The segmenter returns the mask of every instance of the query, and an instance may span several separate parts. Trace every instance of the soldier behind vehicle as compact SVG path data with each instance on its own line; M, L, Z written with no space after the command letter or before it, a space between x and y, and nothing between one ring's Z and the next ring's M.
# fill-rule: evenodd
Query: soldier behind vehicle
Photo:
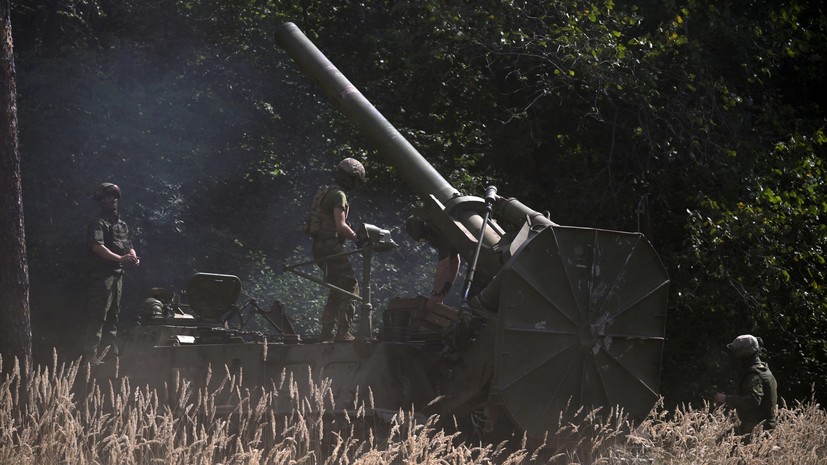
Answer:
M312 250L313 256L324 273L325 282L354 294L359 295L359 285L347 256L342 256L322 261L326 257L342 253L344 249L343 245L346 240L356 241L358 237L347 221L350 206L346 194L359 186L365 179L365 169L360 162L352 158L346 158L338 164L334 185L321 187L316 194L306 220L306 232L313 240ZM350 332L350 326L355 312L356 302L352 297L331 289L321 319L321 341L330 341L334 339L334 327L336 327L335 340L340 341L352 341L354 338Z
M766 363L760 360L759 353L761 346L761 339L751 335L741 335L726 346L735 360L738 371L738 381L735 388L735 394L728 395L721 392L716 392L713 397L714 401L735 409L740 422L736 430L736 434L742 436L748 441L750 435L756 426L761 425L765 431L774 429L776 425L777 397L777 382Z
M116 185L108 182L100 184L93 194L93 199L99 203L100 209L99 216L88 224L86 238L86 246L89 265L88 273L87 316L88 321L85 336L85 354L91 364L99 364L104 353L109 349L117 356L117 326L121 308L120 304L125 263L138 267L140 261L129 238L129 231L126 223L119 218L118 207L121 196L121 189Z
M443 234L431 226L428 222L412 215L406 220L405 227L408 234L417 242L426 241L437 251L438 257L432 290L427 304L431 306L435 303L442 303L449 293L458 275L460 264L460 256L458 252L447 240Z

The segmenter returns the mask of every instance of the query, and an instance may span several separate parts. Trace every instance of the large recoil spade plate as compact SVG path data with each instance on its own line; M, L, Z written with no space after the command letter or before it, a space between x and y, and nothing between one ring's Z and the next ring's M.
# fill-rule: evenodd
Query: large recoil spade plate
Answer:
M653 247L641 234L575 227L553 226L545 229L525 243L506 264L498 314L493 395L498 396L513 422L534 436L556 428L560 413L583 407L620 407L634 418L644 418L657 401L664 338L669 278Z

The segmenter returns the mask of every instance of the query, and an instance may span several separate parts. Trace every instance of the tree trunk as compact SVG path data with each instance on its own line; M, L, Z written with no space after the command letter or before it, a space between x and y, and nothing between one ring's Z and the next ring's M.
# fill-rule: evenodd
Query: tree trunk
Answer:
M2 357L3 373L7 374L17 358L24 368L23 376L32 366L32 341L29 305L29 285L22 203L22 185L20 171L20 156L18 148L18 134L16 104L16 86L9 0L0 0L0 353Z

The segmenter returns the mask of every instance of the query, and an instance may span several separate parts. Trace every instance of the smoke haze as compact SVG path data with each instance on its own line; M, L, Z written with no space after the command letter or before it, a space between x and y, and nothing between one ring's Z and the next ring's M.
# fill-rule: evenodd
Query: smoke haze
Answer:
M309 259L310 240L302 234L304 214L318 185L330 182L338 159L351 155L365 160L368 147L355 148L353 154L335 153L344 141L327 127L332 108L306 83L297 83L287 56L274 53L266 67L242 60L228 61L217 49L169 46L162 50L126 43L104 50L66 49L62 58L43 61L34 53L23 53L19 61L21 150L23 157L24 198L31 277L31 302L37 355L48 356L54 346L67 355L78 354L85 315L85 227L99 209L90 194L100 182L115 182L122 188L121 215L132 231L134 245L142 261L140 268L127 269L122 302L121 328L135 324L141 303L152 286L183 290L193 272L235 274L242 279L245 297L255 297L267 305L279 298L307 330L312 330L326 292L314 284L282 275L282 264ZM352 223L368 222L393 231L400 250L374 256L374 302L378 313L391 295L427 292L434 259L430 250L412 245L399 229L415 199L398 180L375 176L370 185L352 195ZM416 279L405 279L403 270L413 270ZM375 166L376 157L369 155L368 168Z

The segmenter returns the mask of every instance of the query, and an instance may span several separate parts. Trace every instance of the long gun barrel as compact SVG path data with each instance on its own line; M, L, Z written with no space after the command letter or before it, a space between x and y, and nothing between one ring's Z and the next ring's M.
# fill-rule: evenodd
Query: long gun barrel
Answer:
M346 115L379 151L380 155L393 167L402 178L423 200L429 211L429 219L467 260L473 256L475 251L480 252L477 242L481 236L484 246L480 258L480 284L488 283L502 266L508 255L492 254L491 248L502 239L503 231L490 222L486 229L483 214L487 206L482 198L463 195L447 182L443 177L398 131L329 60L306 36L295 24L289 22L281 25L275 32L275 38L280 47L286 51L304 74L315 82L323 91ZM534 228L550 226L556 224L542 214L527 207L516 199L496 197L494 208L501 219L519 227L527 222Z
M471 257L476 268L475 291L468 309L486 320L485 328L463 354L463 361L448 384L459 387L441 403L447 415L485 399L486 406L503 413L516 425L533 435L553 428L558 415L570 405L622 407L629 415L645 417L657 399L663 347L669 278L652 245L639 233L557 225L542 214L514 199L494 195L493 215L517 227L507 234L489 217L491 200L461 195L430 165L336 68L294 24L286 23L276 30L276 41L340 108L425 202L433 223L466 258Z
M276 40L309 78L313 79L332 101L336 102L347 116L378 149L390 164L396 168L400 176L421 195L426 196L432 194L440 201L444 203L459 194L398 131L324 55L301 31L294 23L285 23L276 30Z

